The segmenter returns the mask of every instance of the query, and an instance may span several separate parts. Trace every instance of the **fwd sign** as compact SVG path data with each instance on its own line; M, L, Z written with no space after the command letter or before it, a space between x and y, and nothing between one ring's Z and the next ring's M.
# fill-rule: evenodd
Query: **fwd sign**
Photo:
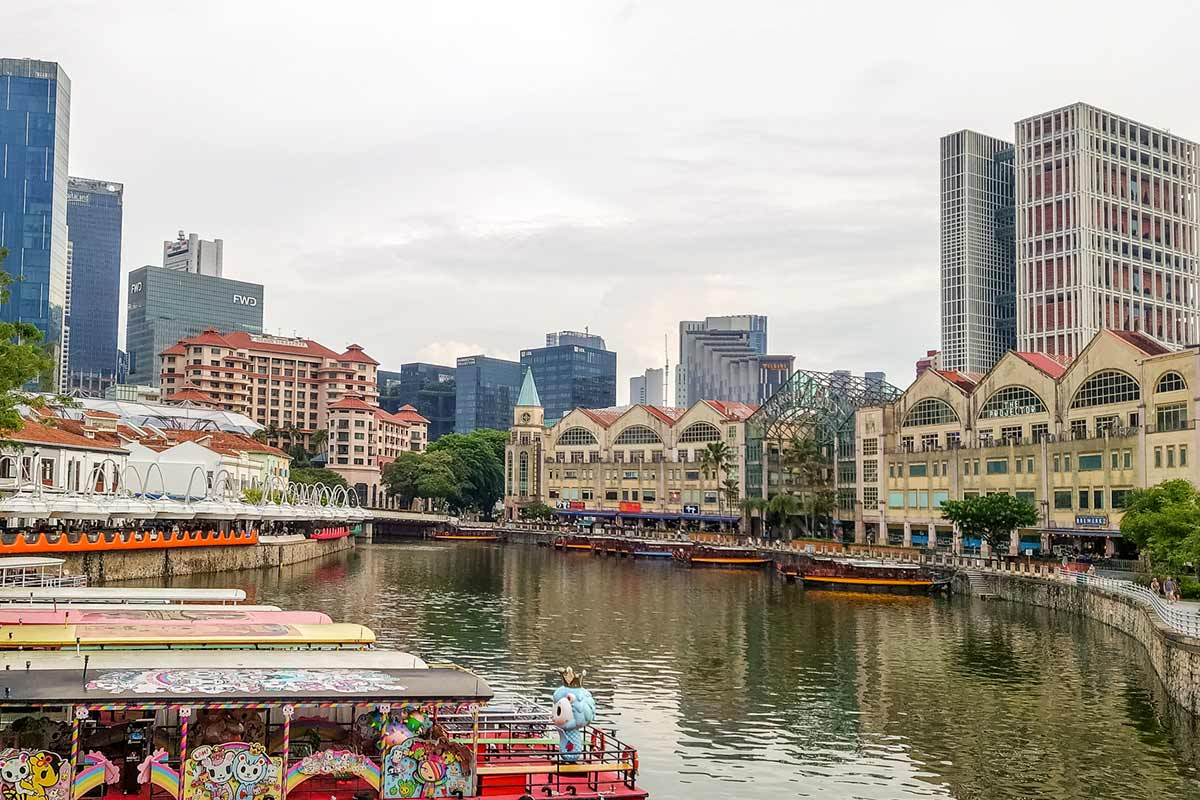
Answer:
M237 294L233 294L233 300L234 304L250 306L257 306L258 302L258 298L251 296L245 296Z

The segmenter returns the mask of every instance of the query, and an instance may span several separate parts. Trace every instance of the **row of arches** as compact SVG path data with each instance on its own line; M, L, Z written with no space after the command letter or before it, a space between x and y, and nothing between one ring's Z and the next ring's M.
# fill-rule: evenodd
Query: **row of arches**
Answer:
M642 424L633 424L623 429L614 440L614 446L624 446L654 444L663 444L662 438L652 429ZM677 443L702 443L720 441L722 436L719 428L709 422L699 421L690 425L681 432ZM573 427L560 434L555 444L559 446L594 446L599 444L594 434L585 428Z
M1080 386L1070 404L1070 410L1141 400L1141 386L1133 377L1119 370L1103 370L1092 375ZM1042 398L1026 386L1005 386L993 393L980 409L978 417L982 419L1045 413L1047 408ZM937 398L923 398L906 413L902 427L917 427L959 423L959 416L950 404ZM1187 389L1187 383L1181 374L1175 371L1168 371L1159 378L1155 386L1155 394Z

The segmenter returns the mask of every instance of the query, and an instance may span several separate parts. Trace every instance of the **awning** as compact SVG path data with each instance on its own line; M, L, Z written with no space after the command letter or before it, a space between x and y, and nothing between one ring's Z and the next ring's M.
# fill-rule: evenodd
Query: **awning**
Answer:
M554 509L555 514L572 517L614 518L618 516L625 519L644 519L676 521L722 522L733 523L741 520L740 516L708 514L688 514L665 512L623 512L607 510L586 510Z
M1054 536L1086 537L1099 538L1122 538L1121 531L1116 529L1080 528L1039 528L1034 530Z

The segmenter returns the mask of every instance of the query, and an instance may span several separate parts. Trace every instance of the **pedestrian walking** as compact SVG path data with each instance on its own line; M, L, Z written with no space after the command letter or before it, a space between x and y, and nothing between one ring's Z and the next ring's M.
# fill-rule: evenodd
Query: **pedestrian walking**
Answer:
M1162 588L1157 576L1154 576L1151 581L1149 586L1150 590L1154 595L1159 596L1162 594Z
M1163 584L1163 589L1167 602L1171 603L1175 602L1175 598L1176 586L1173 578L1168 575Z

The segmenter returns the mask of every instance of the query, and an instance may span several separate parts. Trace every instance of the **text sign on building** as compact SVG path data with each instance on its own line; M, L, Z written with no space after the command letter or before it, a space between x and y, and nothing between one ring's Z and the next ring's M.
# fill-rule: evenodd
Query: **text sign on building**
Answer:
M1016 400L1005 402L1002 406L989 408L985 417L991 418L1000 417L1019 416L1037 413L1042 410L1035 405L1019 405Z
M700 514L700 509L699 505L691 504L686 504L682 506L682 512L685 514Z
M584 501L569 501L569 509L574 510L582 510L586 507Z
M141 281L130 284L130 294L135 294L141 292L143 288L143 285Z
M256 297L237 294L233 294L233 300L234 304L250 306L252 307L257 306L258 300Z
M619 502L619 511L623 513L639 513L641 510L641 504L638 502Z
M1075 520L1076 527L1091 527L1102 528L1108 526L1108 517L1105 515L1076 515Z

